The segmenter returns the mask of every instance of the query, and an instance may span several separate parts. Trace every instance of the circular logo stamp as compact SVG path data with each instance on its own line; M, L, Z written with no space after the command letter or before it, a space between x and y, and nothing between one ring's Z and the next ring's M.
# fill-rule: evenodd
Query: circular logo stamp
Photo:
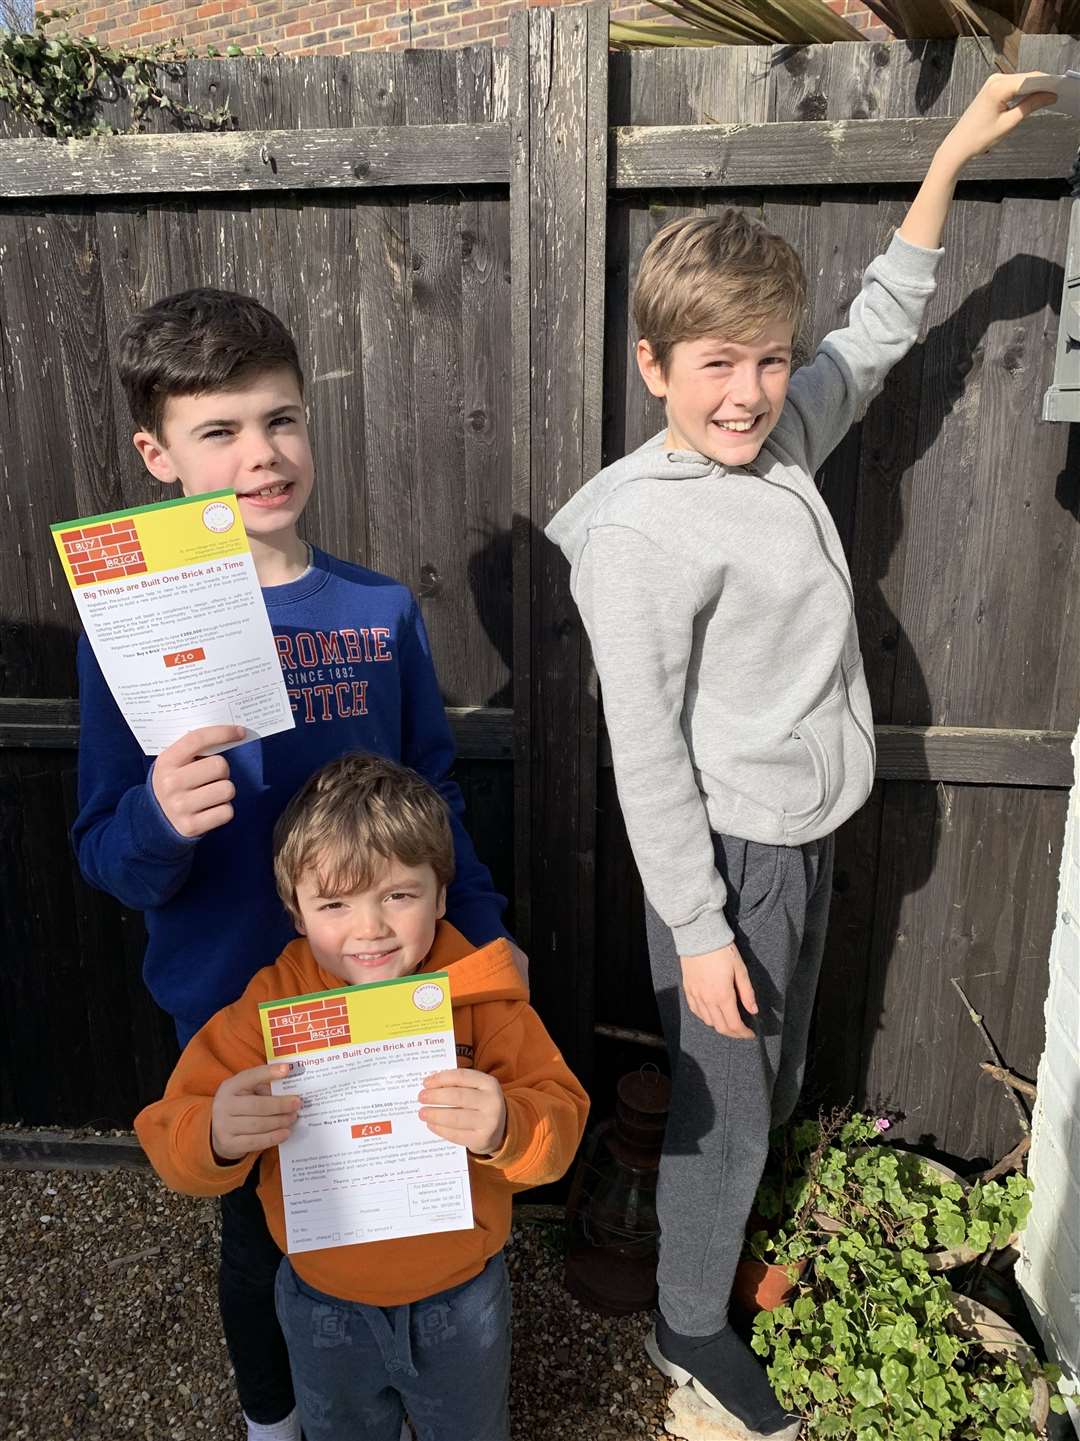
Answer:
M442 1001L443 995L441 987L433 983L426 983L418 986L412 994L413 1004L422 1011L429 1011L438 1007Z
M204 508L202 514L202 522L209 531L216 533L223 533L227 531L233 526L235 519L234 513L230 506L220 501L208 503Z

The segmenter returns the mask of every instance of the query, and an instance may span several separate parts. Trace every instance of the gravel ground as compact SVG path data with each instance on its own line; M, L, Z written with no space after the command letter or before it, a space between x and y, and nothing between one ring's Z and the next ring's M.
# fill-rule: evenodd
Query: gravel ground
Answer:
M146 1171L23 1171L0 1169L0 1436L16 1441L114 1441L125 1436L157 1441L244 1441L216 1309L216 1203L172 1195ZM642 1315L610 1321L584 1310L562 1287L561 1233L554 1224L517 1224L507 1251L515 1295L512 1441L637 1441L663 1437L666 1386L645 1360L641 1344L648 1320Z

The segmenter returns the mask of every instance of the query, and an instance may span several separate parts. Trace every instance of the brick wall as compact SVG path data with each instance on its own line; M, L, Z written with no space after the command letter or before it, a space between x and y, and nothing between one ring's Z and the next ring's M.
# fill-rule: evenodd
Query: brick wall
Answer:
M1046 1046L1039 1068L1029 1173L1035 1184L1033 1210L1025 1231L1018 1278L1043 1337L1075 1388L1080 1382L1080 779L1071 794L1061 875L1057 923L1050 956L1050 987L1045 1010ZM1080 777L1080 733L1074 747Z
M378 48L449 47L480 42L505 43L509 14L530 4L530 0L425 0L408 8L401 0L270 0L207 0L203 3L167 0L141 6L130 0L82 0L68 26L115 46L143 46L166 42L223 50L234 44L246 51L259 46L268 52L340 54L351 51ZM876 39L889 35L858 0L826 0L830 8ZM620 19L665 19L665 15L647 2L612 5L612 17ZM38 9L52 8L57 0L38 0ZM573 3L569 0L542 0L546 3Z

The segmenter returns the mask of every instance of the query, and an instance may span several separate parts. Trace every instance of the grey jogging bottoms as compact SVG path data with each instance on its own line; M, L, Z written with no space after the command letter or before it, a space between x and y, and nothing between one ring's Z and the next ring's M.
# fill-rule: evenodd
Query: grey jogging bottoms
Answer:
M714 834L716 864L728 887L727 916L751 979L759 1009L749 1023L756 1037L738 1040L720 1035L688 1010L681 986L681 969L670 930L646 902L646 922L652 974L672 1067L673 1090L657 1192L661 1236L659 1273L660 1311L673 1330L689 1336L709 1335L725 1326L731 1289L751 1206L765 1163L769 1128L791 1116L802 1084L808 1032L824 946L831 891L833 836L795 847L765 845Z

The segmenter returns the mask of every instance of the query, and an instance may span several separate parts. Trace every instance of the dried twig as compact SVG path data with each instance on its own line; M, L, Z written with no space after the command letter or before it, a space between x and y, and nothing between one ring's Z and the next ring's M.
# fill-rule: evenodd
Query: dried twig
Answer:
M1014 1170L1019 1170L1024 1158L1029 1151L1031 1142L1029 1135L1025 1135L1018 1144L1005 1156L983 1174L980 1179L985 1182L993 1181Z
M112 1258L106 1262L106 1270L110 1271L120 1267L156 1257L161 1254L162 1246L156 1245L138 1251Z
M956 977L950 977L950 981L964 1005L971 1020L980 1032L996 1066L1002 1070L1007 1070L1004 1061L985 1025L981 1014L975 1010ZM1021 1128L1025 1135L1030 1135L1030 1122L1014 1091L1008 1084L1003 1082L1007 1093L1017 1114Z
M1004 1067L985 1062L980 1064L980 1068L987 1074L1034 1100L1037 1094L1036 1085L1016 1075Z

